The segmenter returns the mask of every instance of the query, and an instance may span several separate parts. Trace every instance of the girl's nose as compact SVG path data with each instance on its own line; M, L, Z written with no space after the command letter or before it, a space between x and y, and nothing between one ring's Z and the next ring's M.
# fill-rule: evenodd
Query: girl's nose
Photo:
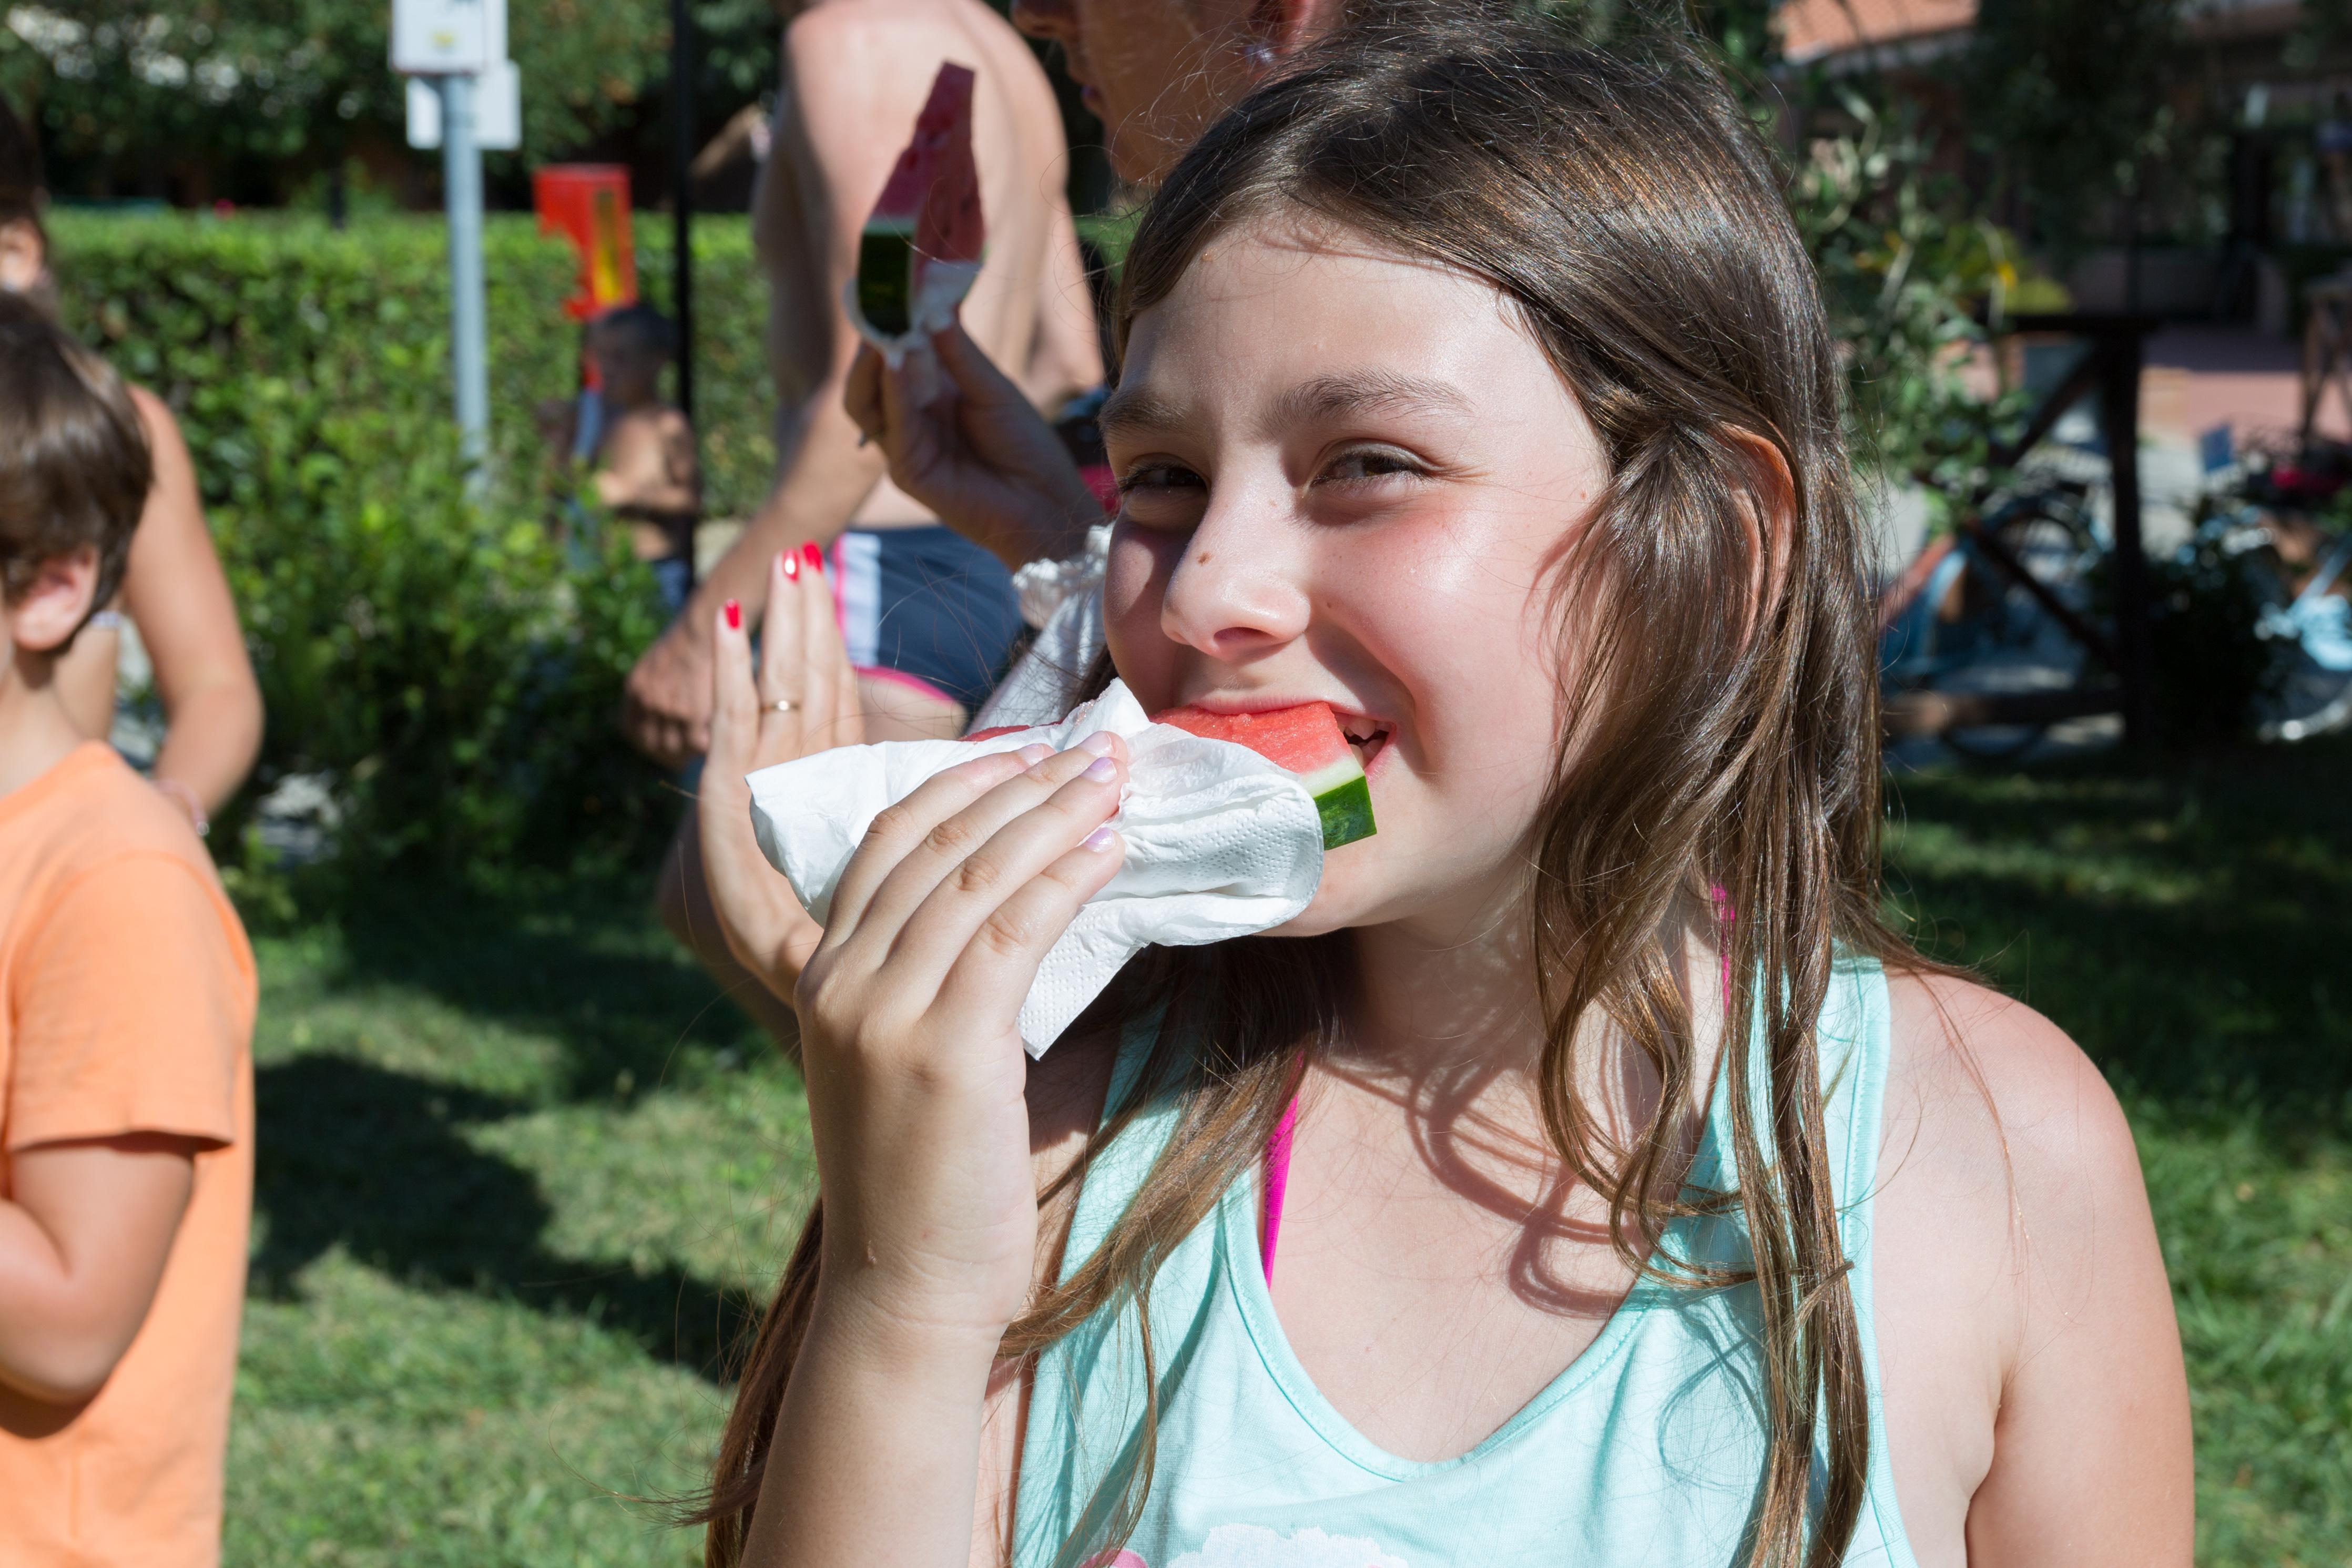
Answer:
M1211 657L1228 659L1277 648L1305 634L1311 605L1281 543L1284 530L1276 518L1241 519L1214 502L1188 540L1169 577L1162 603L1161 623L1165 636Z

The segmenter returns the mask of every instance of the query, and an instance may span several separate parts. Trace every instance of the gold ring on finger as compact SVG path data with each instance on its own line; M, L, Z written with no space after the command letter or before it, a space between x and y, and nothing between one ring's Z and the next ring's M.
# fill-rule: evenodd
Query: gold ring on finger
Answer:
M799 708L800 704L788 698L777 700L768 705L769 710L780 713L790 713Z

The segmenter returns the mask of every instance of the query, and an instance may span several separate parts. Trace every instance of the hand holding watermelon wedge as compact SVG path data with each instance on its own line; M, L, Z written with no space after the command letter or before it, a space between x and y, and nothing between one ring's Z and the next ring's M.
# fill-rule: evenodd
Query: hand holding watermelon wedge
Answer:
M950 324L981 270L985 234L978 173L971 144L971 112L976 79L972 70L951 62L941 66L914 130L862 232L857 272L845 289L845 306L851 321L895 370L910 354L928 357L928 335Z

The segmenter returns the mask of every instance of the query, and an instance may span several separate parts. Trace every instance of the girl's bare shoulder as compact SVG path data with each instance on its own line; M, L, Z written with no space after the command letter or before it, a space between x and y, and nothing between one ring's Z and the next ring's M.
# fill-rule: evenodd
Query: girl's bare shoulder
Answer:
M1888 975L1893 1029L1887 1119L1890 1140L1900 1121L1937 1138L1940 1146L1964 1159L1995 1156L2021 1186L2017 1200L2063 1199L2063 1194L2041 1190L2051 1183L2070 1190L2120 1179L2137 1189L2140 1177L2129 1130L2113 1090L2079 1047L2059 1027L2031 1006L1968 979L1945 975L1898 973Z
M1921 1269L1941 1276L1927 1288L1990 1290L2000 1299L1999 1339L2013 1356L2032 1319L2085 1288L2118 1230L2147 1231L2147 1200L2132 1134L2114 1091L2066 1033L2032 1007L1971 981L1945 975L1893 973L1889 977L1893 1036L1877 1188L1885 1237L1899 1232L1937 1238L1912 1258Z

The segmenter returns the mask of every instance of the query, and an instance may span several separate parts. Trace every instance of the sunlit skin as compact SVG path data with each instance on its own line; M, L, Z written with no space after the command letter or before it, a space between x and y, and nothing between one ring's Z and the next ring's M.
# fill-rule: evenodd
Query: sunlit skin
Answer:
M1110 163L1122 179L1156 185L1212 121L1250 89L1276 62L1330 25L1339 11L1339 0L1013 0L1010 18L1024 34L1058 43L1086 106L1100 119Z
M194 1143L183 1138L133 1132L120 1136L39 1144L0 1153L0 1407L25 1414L15 1394L49 1405L78 1405L101 1385L139 1330L157 1289L192 1187ZM14 600L0 600L0 805L67 759L82 742L54 679L58 652L89 611L98 578L97 552L86 546L37 564Z
M1477 280L1279 214L1218 237L1132 328L1122 384L1103 421L1124 495L1104 593L1112 654L1147 708L1192 701L1225 711L1331 701L1366 754L1379 833L1329 855L1322 889L1287 935L1345 931L1358 957L1339 1032L1303 1079L1272 1304L1307 1380L1367 1442L1409 1460L1452 1458L1492 1435L1592 1345L1633 1279L1606 1234L1606 1197L1563 1171L1537 1106L1544 1028L1527 934L1529 840L1559 757L1560 691L1587 620L1556 605L1548 574L1579 549L1610 474L1578 399L1496 290ZM1020 1477L1024 1378L997 1354L1040 1266L1038 1194L1067 1175L1104 1107L1117 1030L1074 1035L1028 1064L1013 1022L1042 953L1117 860L1115 811L1121 750L1100 736L1105 756L986 757L939 774L876 822L799 984L813 1140L825 1198L822 1258L805 1338L781 1395L747 1563L996 1564ZM2026 1009L1966 984L1897 976L1871 1278L1886 1448L1909 1542L1924 1567L2186 1562L2189 1424L2170 1303L2126 1125L2096 1072L2059 1032ZM1664 1125L1685 1158L1718 1060L1723 1001L1703 898L1658 932L1691 1017L1694 1100ZM1585 1018L1571 1067L1577 1095L1607 1133L1623 1137L1657 1109L1657 1074L1602 1017ZM1794 525L1782 493L1750 497L1754 525L1775 538Z
M1408 921L1428 936L1467 931L1516 903L1523 891L1523 842L1554 765L1560 640L1546 611L1548 568L1607 484L1606 454L1570 392L1492 289L1454 272L1373 250L1360 240L1256 226L1215 244L1135 327L1121 386L1104 412L1105 437L1125 492L1105 588L1109 644L1121 672L1149 710L1187 702L1226 712L1329 701L1366 756L1379 833L1329 855L1322 888L1290 935Z
M1631 1279L1608 1247L1601 1199L1561 1178L1535 1110L1533 1071L1544 1037L1524 935L1530 835L1558 763L1562 667L1576 644L1549 590L1608 484L1607 455L1571 391L1496 291L1483 282L1340 232L1276 217L1214 240L1167 298L1139 317L1104 431L1125 492L1104 592L1110 646L1122 673L1150 709L1184 701L1227 711L1328 700L1365 756L1379 832L1331 853L1315 902L1280 935L1349 930L1359 957L1346 1047L1312 1068L1302 1117L1276 1300L1295 1349L1327 1396L1371 1440L1413 1459L1440 1459L1473 1447L1590 1343ZM1656 1080L1588 1052L1580 1087L1624 1131L1650 1113ZM1540 1293L1507 1288L1513 1257L1534 1257Z

